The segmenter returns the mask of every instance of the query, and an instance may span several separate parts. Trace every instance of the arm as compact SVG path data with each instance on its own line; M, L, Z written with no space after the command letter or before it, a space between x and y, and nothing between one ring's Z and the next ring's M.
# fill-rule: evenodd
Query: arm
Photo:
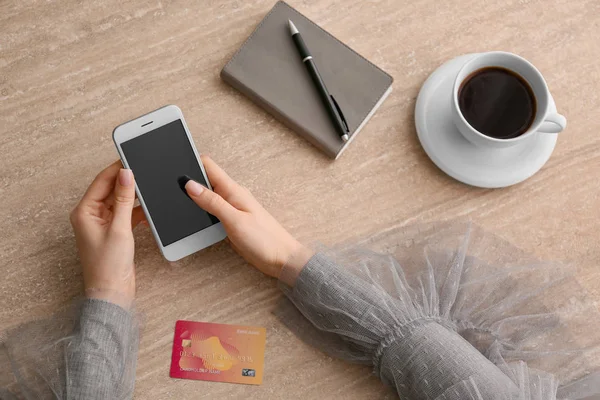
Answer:
M351 268L342 267L322 254L315 254L299 271L297 265L286 266L283 271L284 276L291 273L285 269L292 269L297 276L293 288L284 288L285 293L305 317L320 331L335 334L340 340L351 346L354 352L362 353L365 359L371 360L375 373L386 384L393 387L402 398L421 399L512 399L518 392L514 383L498 368L450 327L440 319L426 317L408 301L402 301L402 295L394 299L377 284L377 278L362 276L353 273Z
M82 265L85 293L87 298L83 303L65 354L67 364L66 373L66 398L71 399L132 399L135 377L135 370L138 345L138 328L132 309L135 293L134 242L132 228L144 219L142 208L133 206L135 199L135 186L132 172L121 168L119 160L100 173L93 182L78 205L71 214L71 221L74 229Z
M107 301L95 299L76 299L74 303L42 319L31 320L3 334L0 347L0 398L5 399L45 399L49 398L69 400L90 399L131 399L133 395L138 339L138 326L135 314Z
M250 263L269 276L277 277L286 285L285 292L300 311L317 329L352 349L352 355L346 358L371 363L377 375L386 383L394 387L401 396L417 399L461 400L466 399L511 399L516 388L510 379L452 329L434 318L423 318L411 302L409 293L400 293L393 298L376 285L320 254L315 255L291 236L254 198L250 193L235 182L208 157L202 159L214 192L193 181L189 181L186 186L187 193L200 207L218 217L224 225L233 248Z
M138 339L138 325L132 306L135 293L135 274L133 262L134 245L132 228L143 219L142 209L133 207L135 197L132 173L120 169L121 165L118 161L98 175L70 216L75 234L81 262L86 299L45 318L28 322L0 336L0 377L0 398L99 399L131 399L133 395Z

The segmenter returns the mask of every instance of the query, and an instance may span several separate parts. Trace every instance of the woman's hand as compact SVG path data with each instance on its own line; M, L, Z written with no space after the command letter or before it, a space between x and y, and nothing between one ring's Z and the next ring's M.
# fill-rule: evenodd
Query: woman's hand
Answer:
M128 309L135 297L134 243L132 230L137 224L146 219L140 206L134 208L135 196L135 185L132 170L122 169L121 161L117 161L101 172L92 183L79 203L71 214L71 223L74 230L82 266L85 292L87 297L107 300Z
M209 179L214 191L209 190L197 182L192 180L187 182L185 187L188 194L201 208L219 218L225 229L233 249L247 261L265 274L274 277L278 277L283 266L292 262L301 269L313 253L294 238L261 206L249 191L232 180L211 158L202 155L202 161Z

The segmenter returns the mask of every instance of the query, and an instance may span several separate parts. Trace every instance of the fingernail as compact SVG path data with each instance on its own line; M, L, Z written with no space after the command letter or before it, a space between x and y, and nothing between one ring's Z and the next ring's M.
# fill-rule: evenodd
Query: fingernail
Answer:
M119 174L119 181L120 185L124 186L128 186L132 184L133 180L132 171L128 169L120 169Z
M197 196L201 194L204 189L202 185L197 182L193 180L189 180L186 184L185 187L186 191L192 196Z

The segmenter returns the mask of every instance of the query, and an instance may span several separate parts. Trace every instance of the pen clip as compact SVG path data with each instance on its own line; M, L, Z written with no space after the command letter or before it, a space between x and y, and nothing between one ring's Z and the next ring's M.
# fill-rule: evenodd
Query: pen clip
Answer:
M330 93L330 97L339 115L344 127L346 132L349 133L349 128L346 120L340 107L334 97Z

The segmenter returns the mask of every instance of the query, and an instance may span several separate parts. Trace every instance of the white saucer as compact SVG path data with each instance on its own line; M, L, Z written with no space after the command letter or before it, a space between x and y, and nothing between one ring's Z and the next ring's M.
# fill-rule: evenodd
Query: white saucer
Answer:
M459 70L474 54L467 54L448 61L433 72L423 85L417 99L415 113L416 128L420 142L431 160L443 171L450 176L466 184L486 188L496 188L510 186L526 180L540 170L550 157L557 141L557 134L534 134L531 139L512 147L501 149L489 149L475 146L464 138L454 125L451 115L451 99L454 80ZM554 100L550 98L550 111L556 111Z

